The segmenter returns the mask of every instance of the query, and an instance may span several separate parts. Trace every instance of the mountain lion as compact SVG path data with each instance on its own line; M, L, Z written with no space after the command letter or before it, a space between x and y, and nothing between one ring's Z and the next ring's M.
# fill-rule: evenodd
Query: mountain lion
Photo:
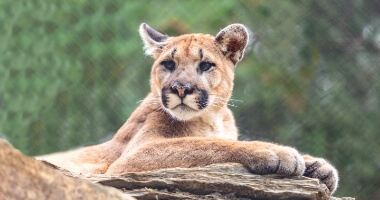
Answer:
M277 174L293 176L305 176L320 179L333 192L337 189L338 177L337 170L324 159L303 155L293 148L272 143L256 141L237 141L238 133L232 113L227 106L233 87L234 72L237 63L241 60L248 41L248 31L242 24L232 24L223 29L215 36L204 34L190 34L174 37L170 37L155 30L144 23L140 27L139 31L144 44L146 54L152 56L155 61L152 67L150 83L151 91L111 140L101 144L63 153L59 153L38 157L38 159L44 160L71 171L78 172L116 174L164 168L205 166L210 164L231 162L242 163L254 173L263 174Z

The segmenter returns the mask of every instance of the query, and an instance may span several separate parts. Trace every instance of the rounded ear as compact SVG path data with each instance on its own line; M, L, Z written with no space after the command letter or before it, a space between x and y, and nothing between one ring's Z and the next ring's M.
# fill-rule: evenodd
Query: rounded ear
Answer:
M248 43L248 36L249 38L248 32L244 25L240 24L231 24L223 29L217 34L215 38L216 42L220 44L221 45L221 49L225 56L229 57L231 60L235 65L243 58L244 52L245 49Z
M139 30L140 36L143 41L144 45L145 54L148 55L155 57L161 52L161 50L166 43L165 42L169 37L155 30L145 23L141 23Z

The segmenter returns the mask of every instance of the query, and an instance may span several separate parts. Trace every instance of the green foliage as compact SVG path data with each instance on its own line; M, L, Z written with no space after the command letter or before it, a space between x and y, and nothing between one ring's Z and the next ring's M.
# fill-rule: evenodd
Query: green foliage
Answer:
M244 24L254 32L255 37L236 71L235 90L231 103L241 134L241 140L258 139L294 146L304 152L329 159L339 170L341 177L341 185L337 195L354 196L363 199L380 199L379 181L380 145L379 131L380 61L380 5L374 0L336 0L308 1L304 0L282 1L269 0L265 1L250 0L234 1L225 0L197 1L148 1L52 0L48 1L38 0L19 1L3 0L0 4L0 104L0 132L16 147L26 154L33 155L65 150L82 145L89 145L111 136L122 124L149 91L149 77L152 60L143 54L141 42L137 30L140 23L145 22L170 35L175 35L192 32L216 33L228 24L238 22Z

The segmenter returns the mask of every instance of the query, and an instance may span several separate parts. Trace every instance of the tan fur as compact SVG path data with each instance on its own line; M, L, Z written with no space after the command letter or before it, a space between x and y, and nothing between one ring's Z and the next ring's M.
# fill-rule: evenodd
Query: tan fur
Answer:
M338 179L337 171L324 160L307 156L302 157L295 149L275 144L255 141L249 142L237 141L238 133L232 113L227 107L227 103L232 94L235 65L242 59L248 37L248 33L244 26L239 24L234 24L227 27L214 36L205 34L192 34L175 37L169 37L154 30L145 24L141 24L140 33L145 45L146 53L155 59L151 73L151 91L122 127L118 130L113 139L105 143L65 153L60 153L39 157L52 163L72 171L84 173L99 173L116 174L173 167L188 167L203 166L215 163L236 162L244 164L254 173L265 174L275 173L279 174L299 176L304 174L324 181L332 192L336 190ZM206 62L214 64L208 71L202 71L200 67L202 62ZM164 61L172 61L175 65L172 71L167 69Z

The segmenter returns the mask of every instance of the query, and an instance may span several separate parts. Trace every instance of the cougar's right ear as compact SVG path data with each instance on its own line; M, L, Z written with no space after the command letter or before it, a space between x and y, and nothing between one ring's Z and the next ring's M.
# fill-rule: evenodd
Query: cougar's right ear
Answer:
M151 56L155 58L161 53L161 49L165 46L166 42L165 42L169 37L155 30L145 23L140 24L139 32L141 37L143 41L144 45L145 54Z

